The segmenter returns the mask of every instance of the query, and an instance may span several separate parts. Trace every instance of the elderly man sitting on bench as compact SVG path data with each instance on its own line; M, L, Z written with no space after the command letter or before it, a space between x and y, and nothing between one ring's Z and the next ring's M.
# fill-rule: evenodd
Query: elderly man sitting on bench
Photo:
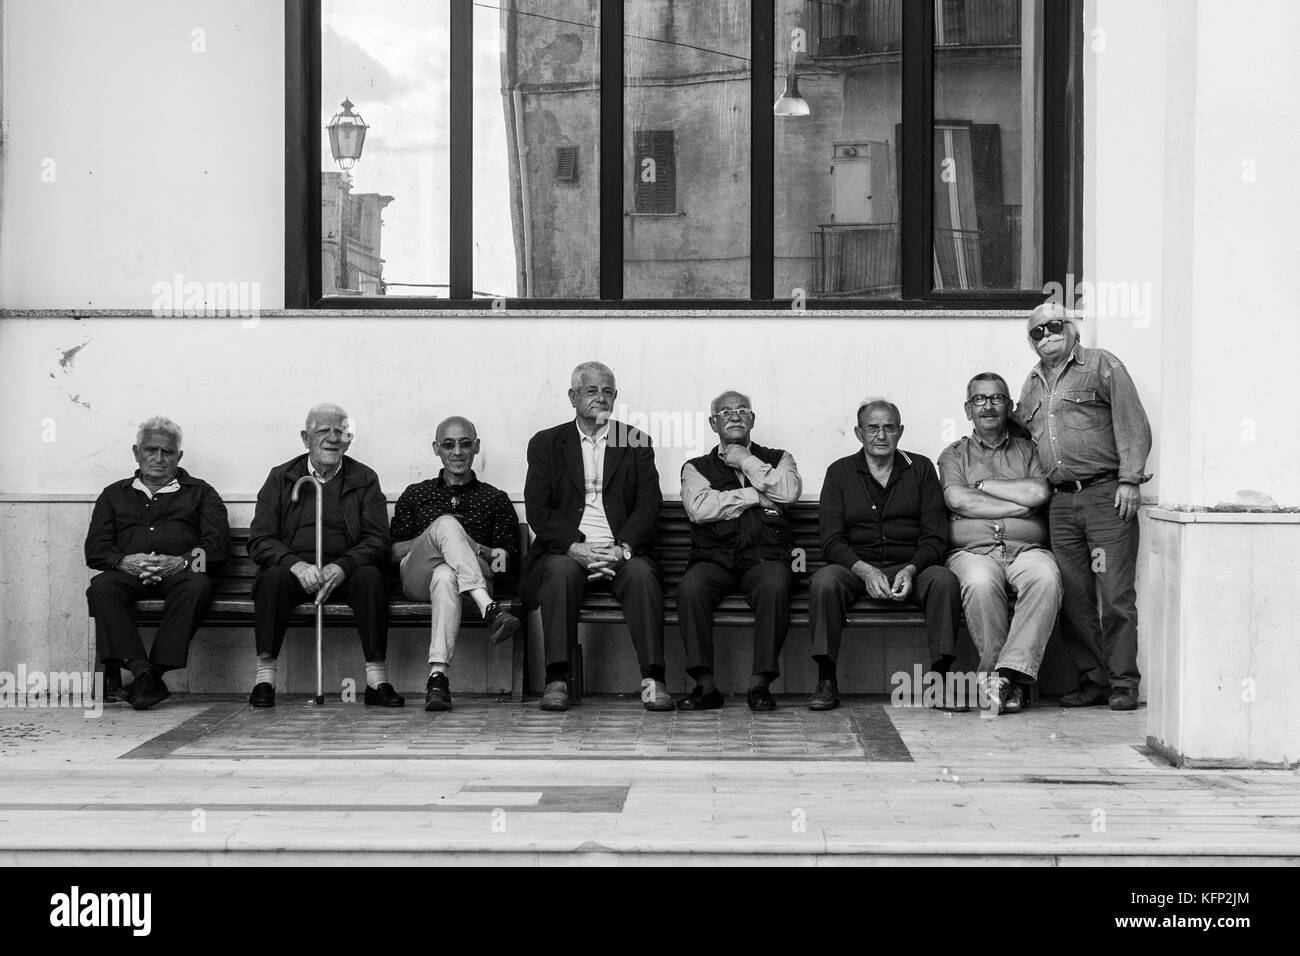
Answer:
M400 707L405 702L389 682L386 663L388 598L382 569L389 554L389 527L385 497L375 471L346 455L355 435L347 413L337 405L322 403L309 411L301 439L308 452L272 469L259 492L249 538L249 555L260 567L253 587L257 674L249 702L255 707L274 707L278 657L295 605L311 600L326 602L334 594L346 602L355 614L366 665L365 705ZM297 481L308 473L317 479L323 512L321 569L316 566L315 503L304 493L294 502L291 495Z
M105 663L106 689L112 689L136 709L145 709L171 695L162 678L166 671L186 667L189 645L211 602L211 582L205 573L196 573L227 558L230 533L225 505L212 486L180 469L182 429L169 419L154 416L140 425L132 451L138 466L134 476L116 482L103 489L95 504L85 544L86 565L101 572L92 579L86 594L95 623L98 658ZM151 651L146 652L132 616L131 605L138 599L160 597L165 605ZM134 683L124 690L108 688L110 679L118 677L122 663L134 674Z

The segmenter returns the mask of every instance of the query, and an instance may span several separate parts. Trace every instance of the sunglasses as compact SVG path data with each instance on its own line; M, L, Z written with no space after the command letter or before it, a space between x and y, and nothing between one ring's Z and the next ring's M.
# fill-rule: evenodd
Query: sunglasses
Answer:
M1058 335L1062 333L1067 322L1059 320L1050 320L1029 330L1029 337L1036 342L1041 341L1048 334Z

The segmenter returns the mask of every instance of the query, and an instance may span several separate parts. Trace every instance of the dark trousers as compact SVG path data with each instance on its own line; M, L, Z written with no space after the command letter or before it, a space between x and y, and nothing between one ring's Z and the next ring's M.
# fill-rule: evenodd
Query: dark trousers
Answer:
M568 661L570 644L576 642L579 610L589 586L609 589L620 602L637 655L642 677L661 676L664 663L664 613L662 587L657 564L644 556L635 556L620 568L612 581L605 579L589 582L586 569L568 555L547 554L538 559L540 565L537 597L543 624L546 665L550 666Z
M812 576L810 590L810 615L812 655L829 657L833 661L837 660L848 604L866 593L865 584L859 576L841 565L826 565ZM961 588L957 578L947 567L932 565L915 575L912 591L905 603L924 611L931 662L955 655L958 625L962 611ZM893 565L882 568L891 585L902 565Z
M689 566L678 585L676 595L680 626L686 653L686 672L697 679L702 672L712 672L714 659L713 614L725 595L740 590L755 615L753 642L753 674L773 679L780 674L779 657L788 632L790 619L790 593L794 576L787 561L764 561L741 570L730 570L710 561L699 561Z
M1063 641L1082 678L1087 678L1102 686L1136 688L1141 680L1137 660L1137 615L1135 579L1140 529L1136 518L1121 522L1113 503L1118 482L1108 480L1074 493L1054 493L1049 510L1050 542L1062 576L1061 628Z
M388 597L382 570L373 565L362 565L354 570L330 595L327 603L347 603L355 616L364 656L367 662L382 661L386 658ZM277 565L259 570L253 586L255 636L257 653L278 657L294 606L311 600L292 572L284 566Z
M147 661L160 671L186 667L189 643L213 600L211 582L206 574L180 571L155 584L145 584L137 577L116 569L95 575L86 592L90 612L95 621L97 659L106 662ZM131 615L131 605L137 600L159 598L164 602L162 616L151 651L147 652Z

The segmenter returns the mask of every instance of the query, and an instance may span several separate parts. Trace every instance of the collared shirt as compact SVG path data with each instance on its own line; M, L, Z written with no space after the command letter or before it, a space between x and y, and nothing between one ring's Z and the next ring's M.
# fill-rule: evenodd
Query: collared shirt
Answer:
M584 472L584 509L579 528L584 537L584 541L591 544L614 541L614 537L606 515L603 501L605 452L607 448L609 428L608 424L599 429L594 436L588 436L575 421L575 426L580 434L580 447L582 451Z
M518 515L504 491L478 479L472 470L468 482L460 485L450 485L445 480L445 470L440 470L437 478L412 484L406 488L397 501L390 528L392 541L399 542L415 539L438 517L448 514L456 517L474 542L484 547L505 549L512 560L519 555Z
M114 569L127 554L152 553L180 556L189 555L197 546L203 549L208 563L215 564L225 560L229 551L230 532L226 508L217 492L205 482L191 476L182 467L176 474L176 490L151 497L146 489L141 491L139 474L115 482L104 489L96 500L85 543L86 565L94 570L103 571Z
M969 487L978 481L992 479L1002 480L1045 479L1033 442L1008 435L996 445L989 445L976 433L951 443L940 455L937 461L942 487ZM1022 551L1045 546L1047 542L1047 524L1039 511L1027 517L985 518L964 516L950 511L949 544L953 550L966 550L978 554L998 553L1012 559Z
M323 483L327 483L339 474L341 468L341 464L334 469L327 478L323 473L316 470L309 457L308 460L308 470L311 475Z
M175 475L172 480L167 484L157 489L156 491L152 490L138 477L133 480L131 487L136 490L143 492L149 499L153 499L157 495L176 492L180 490L180 485Z
M1117 470L1120 481L1139 484L1151 478L1144 472L1152 443L1150 424L1134 384L1123 364L1111 352L1077 346L1062 367L1048 371L1040 361L1025 381L1014 417L1033 435L1043 470L1051 483L1083 479L1104 471Z
M788 504L798 500L802 490L802 481L793 457L785 451L775 467L770 466L751 453L738 469L734 469L742 488L735 490L717 490L711 487L710 482L689 462L682 468L682 501L690 521L698 525L730 519L759 504L759 492L778 504ZM712 453L721 458L720 451L716 450Z

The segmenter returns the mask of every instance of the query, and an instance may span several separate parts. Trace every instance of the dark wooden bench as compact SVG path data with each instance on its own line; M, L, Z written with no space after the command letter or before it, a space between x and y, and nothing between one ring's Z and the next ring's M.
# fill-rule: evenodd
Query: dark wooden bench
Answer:
M231 553L228 560L208 570L213 583L213 600L201 627L251 627L253 623L253 604L252 591L257 565L248 555L249 528L236 528L232 530ZM408 600L402 591L398 569L394 564L386 568L389 591L389 628L431 627L431 603ZM497 601L512 606L515 613L526 621L518 596L518 568L512 568L494 577L494 596ZM514 638L511 688L514 699L523 700L526 630L521 628ZM133 613L138 624L155 627L160 621L163 605L160 599L137 601ZM355 626L354 615L346 604L326 603L323 618L326 627ZM292 626L315 627L315 604L305 603L294 608ZM462 617L462 628L483 628L485 623L467 596L463 600L467 611ZM527 525L520 523L520 541L527 545Z
M818 503L809 501L795 503L786 510L793 532L795 580L791 600L791 625L797 627L809 625L809 584L812 574L825 565L818 532ZM655 545L663 582L666 625L679 624L676 602L676 588L687 568L690 545L690 522L680 501L664 501ZM848 608L847 621L849 625L924 626L925 619L921 609L894 602L860 598ZM612 594L602 589L589 591L578 617L581 623L622 623L624 619L620 606ZM739 593L726 596L715 613L714 621L717 626L753 626L755 617ZM580 645L570 648L571 696L575 702L580 699L584 683L582 649Z

